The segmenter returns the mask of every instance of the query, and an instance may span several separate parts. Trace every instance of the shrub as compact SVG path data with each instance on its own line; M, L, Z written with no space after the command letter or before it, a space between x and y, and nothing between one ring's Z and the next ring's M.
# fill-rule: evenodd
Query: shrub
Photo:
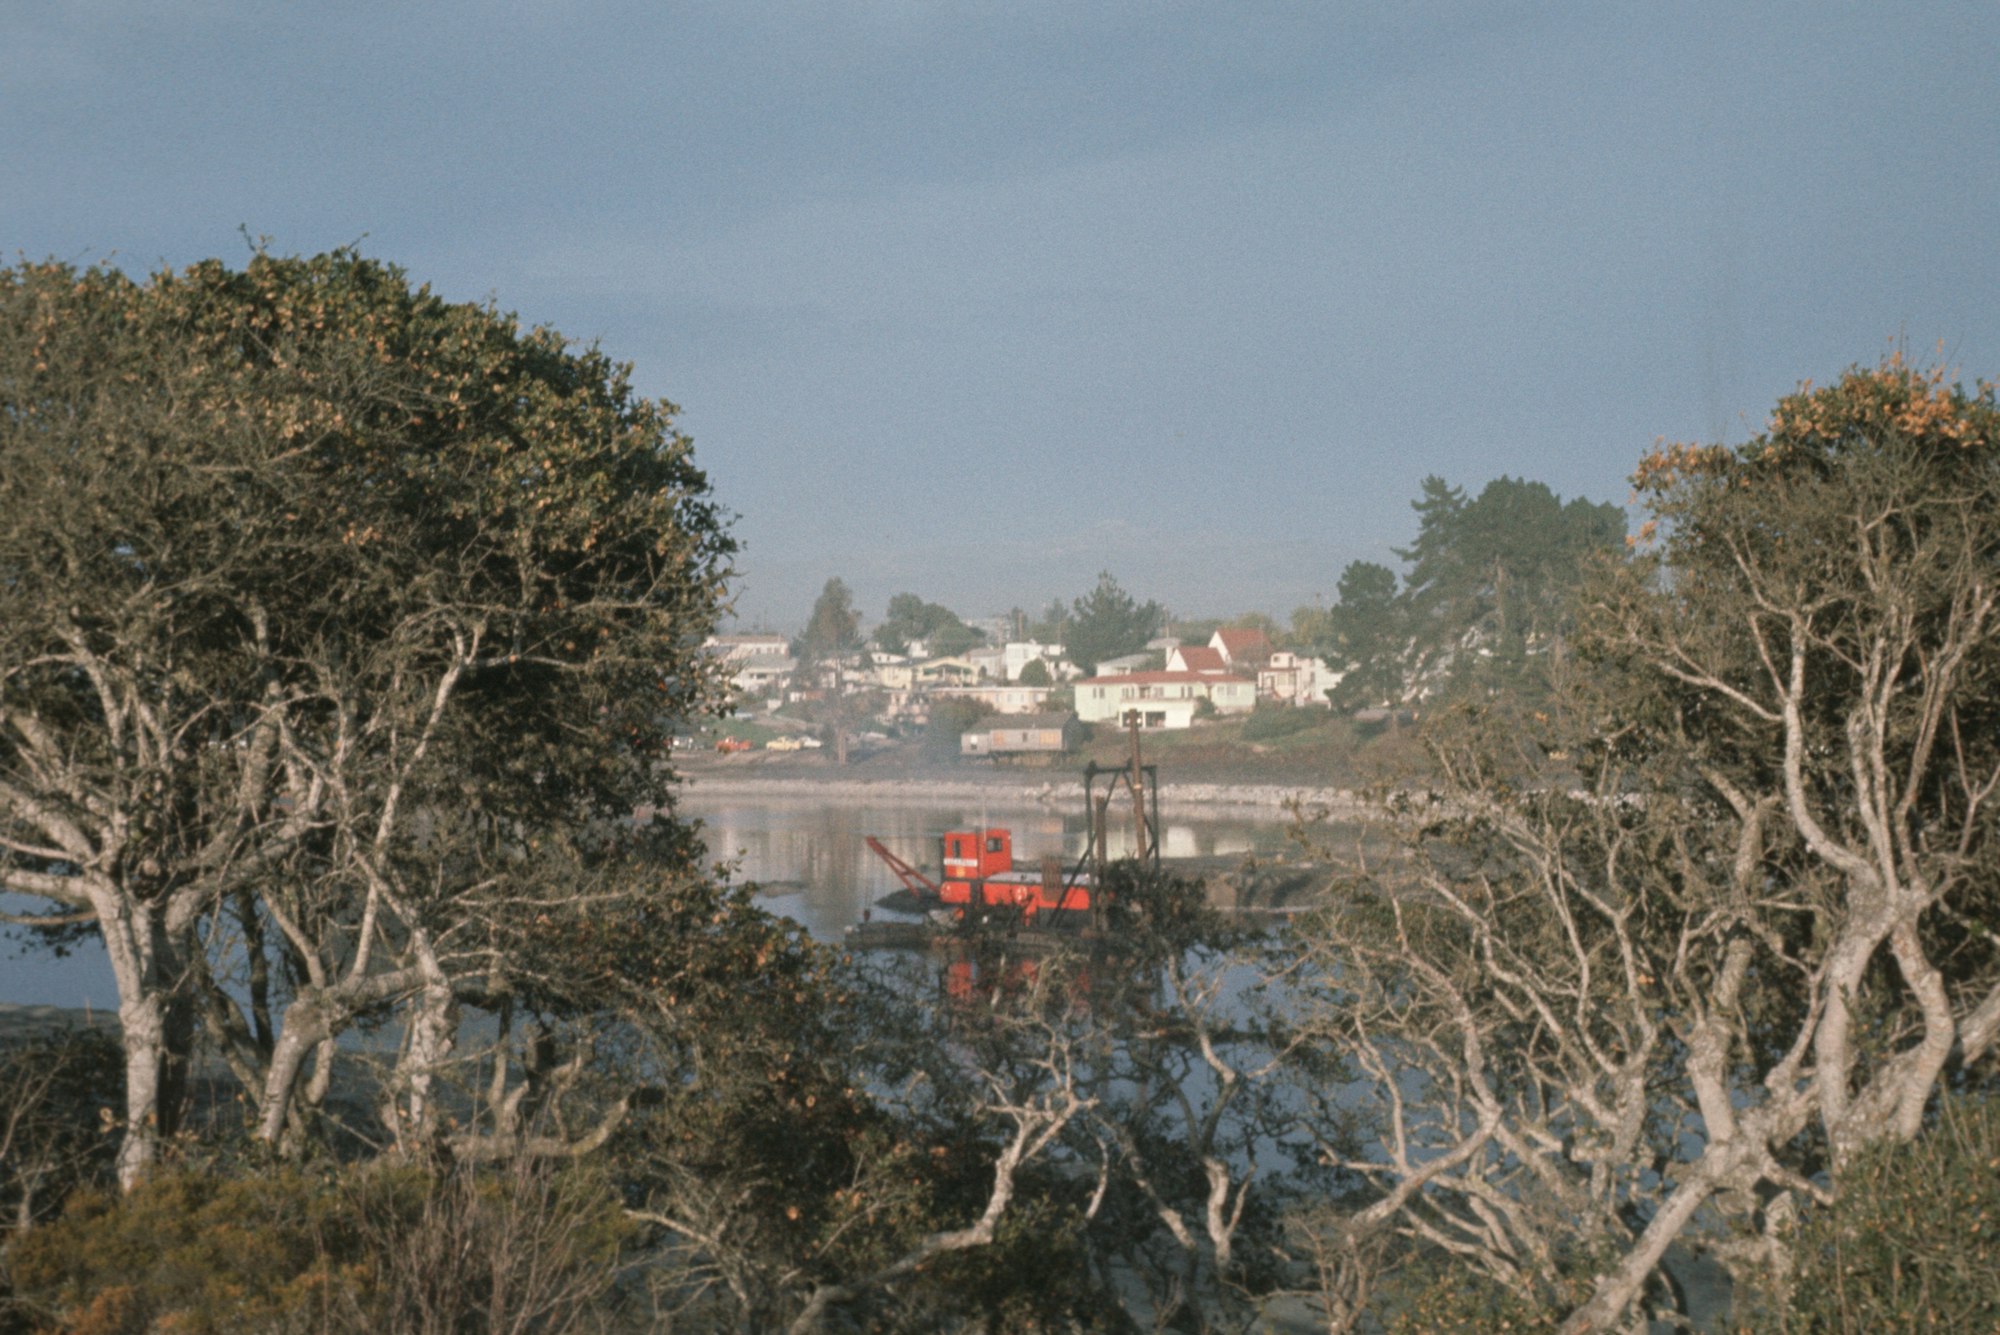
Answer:
M1240 735L1242 740L1251 742L1272 740L1307 730L1326 722L1328 716L1324 712L1282 705L1260 703L1243 725Z
M1748 1314L1745 1329L1771 1333L1854 1331L1963 1331L2000 1329L2000 1143L2000 1100L1988 1095L1946 1095L1931 1126L1912 1143L1876 1145L1863 1153L1843 1171L1836 1203L1806 1211L1796 1233L1790 1300Z
M600 1180L588 1174L521 1165L491 1172L379 1166L338 1175L313 1175L291 1167L229 1177L189 1172L162 1173L121 1198L102 1191L79 1193L61 1219L22 1234L9 1254L18 1304L42 1328L78 1335L136 1335L153 1329L207 1335L246 1330L341 1329L448 1331L476 1328L564 1331L580 1325L609 1290L625 1227L619 1205Z
M100 1029L65 1030L15 1043L0 1044L0 1239L9 1231L53 1216L74 1188L106 1178L117 1148L117 1116L123 1095L122 1058L116 1038Z

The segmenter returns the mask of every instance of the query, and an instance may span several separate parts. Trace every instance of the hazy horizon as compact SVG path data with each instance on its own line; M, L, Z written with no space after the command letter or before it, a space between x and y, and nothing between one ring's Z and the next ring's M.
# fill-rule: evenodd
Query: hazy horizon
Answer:
M1419 479L1433 472L1472 490L1504 472L1598 501L1624 502L1631 464L1657 438L1743 440L1783 392L1880 357L1893 338L1972 377L2000 372L2000 30L1989 6L1311 5L584 4L271 7L242 0L26 2L0 13L0 242L18 254L133 267L247 257L246 231L289 253L357 242L455 299L488 299L633 362L641 391L674 400L741 538L740 624L800 625L826 577L843 576L871 619L904 589L974 616L1085 591L1101 568L1186 616L1288 611L1331 595L1341 568L1408 540Z

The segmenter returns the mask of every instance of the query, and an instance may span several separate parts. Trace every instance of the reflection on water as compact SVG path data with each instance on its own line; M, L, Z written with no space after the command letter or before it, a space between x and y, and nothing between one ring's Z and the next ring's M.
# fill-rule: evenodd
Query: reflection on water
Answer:
M936 805L833 803L813 797L702 798L698 788L683 795L681 813L701 820L712 858L734 864L736 878L772 886L764 906L802 922L816 938L832 940L899 885L887 867L866 848L864 837L875 834L892 851L936 880L938 871L938 838L947 830L1005 826L1012 832L1015 859L1031 864L1052 853L1072 862L1083 854L1088 832L1081 810L1069 814L1034 804L941 803ZM1276 853L1287 848L1287 824L1277 813L1271 821L1188 818L1162 814L1162 853L1169 858ZM1112 858L1129 855L1135 843L1128 810L1113 802L1108 840Z

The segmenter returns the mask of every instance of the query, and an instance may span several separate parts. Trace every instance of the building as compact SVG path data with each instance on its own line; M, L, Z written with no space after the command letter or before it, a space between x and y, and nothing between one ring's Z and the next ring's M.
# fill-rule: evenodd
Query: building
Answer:
M1286 651L1275 651L1257 674L1259 696L1295 706L1324 705L1329 703L1325 693L1337 684L1343 674L1333 671L1321 660Z
M730 661L759 658L789 657L790 649L787 639L781 635L765 633L744 634L711 635L704 642L703 648L709 654Z
M1177 645L1167 651L1165 665L1166 670L1199 672L1215 675L1230 675L1230 667L1218 649L1210 646L1183 646Z
M1152 663L1158 661L1151 652L1140 652L1107 659L1092 665L1093 676L1112 676L1142 670Z
M732 686L739 695L762 696L782 688L792 680L797 668L796 660L785 654L762 654L738 657L730 654L724 660L733 667Z
M1021 715L1039 712L1054 688L999 681L978 683L966 686L943 686L934 688L931 693L934 699L965 699L975 701L996 714Z
M1268 638L1262 630L1253 628L1225 628L1215 631L1208 645L1218 651L1229 668L1238 673L1252 674L1266 664L1272 655L1273 648Z
M976 683L980 675L977 666L965 658L944 657L925 660L912 666L910 686L917 689L948 685L970 685Z
M1046 644L1031 640L1011 640L1002 645L1003 661L1002 666L1005 679L1017 682L1029 662L1041 660L1050 673L1052 681L1058 677L1065 658L1065 648L1058 644Z
M1083 721L1122 724L1128 714L1137 713L1141 728L1185 728L1191 726L1201 701L1207 700L1218 714L1246 714L1255 707L1256 685L1251 678L1189 671L1151 671L1088 678L1075 685L1076 712Z
M1075 715L1066 711L991 718L984 720L961 735L961 754L971 756L1047 755L1056 756L1071 752L1081 743L1084 727Z
M963 656L984 678L1005 679L1005 654L1002 648L995 646L983 646L966 651Z

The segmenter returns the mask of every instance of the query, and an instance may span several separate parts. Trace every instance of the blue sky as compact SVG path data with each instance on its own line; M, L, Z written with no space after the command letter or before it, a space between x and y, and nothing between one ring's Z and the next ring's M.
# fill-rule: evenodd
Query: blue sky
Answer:
M239 3L234 0L11 0L0 9L0 244L9 253L147 267L245 255L244 228L288 252L359 242L455 298L486 298L634 361L642 390L674 400L745 546L737 609L744 623L795 628L828 575L845 577L872 618L905 589L974 616L1082 593L1102 567L1181 614L1286 613L1412 535L1408 502L1429 472L1474 488L1502 472L1621 502L1631 462L1656 438L1740 440L1795 383L1880 357L1893 338L1972 377L2000 374L2000 31L1993 5L1013 3Z

